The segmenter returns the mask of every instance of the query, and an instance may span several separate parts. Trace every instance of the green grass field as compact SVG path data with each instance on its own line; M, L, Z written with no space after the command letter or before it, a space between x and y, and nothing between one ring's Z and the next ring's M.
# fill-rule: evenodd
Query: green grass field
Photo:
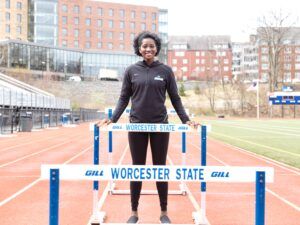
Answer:
M202 124L212 124L212 131L207 135L210 137L258 154L292 166L300 169L300 120L263 120L265 119L257 120L223 120L201 120Z

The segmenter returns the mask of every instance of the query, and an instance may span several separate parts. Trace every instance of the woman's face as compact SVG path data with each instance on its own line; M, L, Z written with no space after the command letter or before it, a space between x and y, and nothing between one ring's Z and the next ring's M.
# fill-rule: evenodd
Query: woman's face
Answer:
M155 42L152 38L144 38L142 41L139 51L142 56L143 57L145 61L151 62L154 61L154 58L157 52L157 50Z

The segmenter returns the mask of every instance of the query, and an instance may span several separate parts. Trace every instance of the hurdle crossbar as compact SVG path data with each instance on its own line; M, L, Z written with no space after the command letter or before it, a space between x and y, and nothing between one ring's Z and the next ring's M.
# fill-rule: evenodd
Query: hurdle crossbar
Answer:
M189 166L185 167L177 166L131 166L127 165L119 166L106 165L108 166L88 165L42 165L41 172L41 179L50 179L50 188L49 225L59 225L59 180L88 180L92 181L111 180L157 181L169 181L202 182L256 182L255 219L255 225L264 225L265 203L265 182L273 182L274 172L273 168L267 167L237 167L203 166ZM201 216L197 216L194 218L195 220ZM200 220L196 224L202 224Z

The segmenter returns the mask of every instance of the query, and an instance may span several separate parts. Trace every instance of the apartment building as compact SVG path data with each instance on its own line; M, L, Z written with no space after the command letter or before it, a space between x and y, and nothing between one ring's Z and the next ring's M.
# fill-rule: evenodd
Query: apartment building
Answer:
M0 40L7 39L27 40L28 30L27 32L28 26L28 0L1 0L0 3Z
M218 79L227 80L232 79L232 59L231 42L229 36L203 36L199 37L193 36L171 36L169 40L168 63L172 68L177 80L203 80L214 77Z
M246 82L250 82L254 79L258 79L259 78L258 69L258 47L256 37L255 35L251 35L250 38L249 42L239 42L241 43L233 42L232 45L232 74L234 79L237 79L242 80Z

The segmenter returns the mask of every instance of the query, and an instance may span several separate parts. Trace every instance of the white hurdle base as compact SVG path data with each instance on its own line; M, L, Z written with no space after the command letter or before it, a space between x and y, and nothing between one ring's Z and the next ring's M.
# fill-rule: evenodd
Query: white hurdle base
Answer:
M200 212L193 212L192 215L194 222L194 224L199 225L207 225L209 224L206 218L203 217Z
M115 187L115 183L114 183L111 185L111 189L109 190L109 194L114 195L128 195L130 194L130 190L116 190ZM187 193L185 188L185 184L183 183L179 185L180 189L178 190L170 190L168 191L168 195L181 195L185 196ZM156 195L158 194L157 190L141 190L141 195Z
M104 221L106 216L106 213L102 211L99 212L95 215L93 215L88 223L88 224L93 225L98 225L103 224Z

